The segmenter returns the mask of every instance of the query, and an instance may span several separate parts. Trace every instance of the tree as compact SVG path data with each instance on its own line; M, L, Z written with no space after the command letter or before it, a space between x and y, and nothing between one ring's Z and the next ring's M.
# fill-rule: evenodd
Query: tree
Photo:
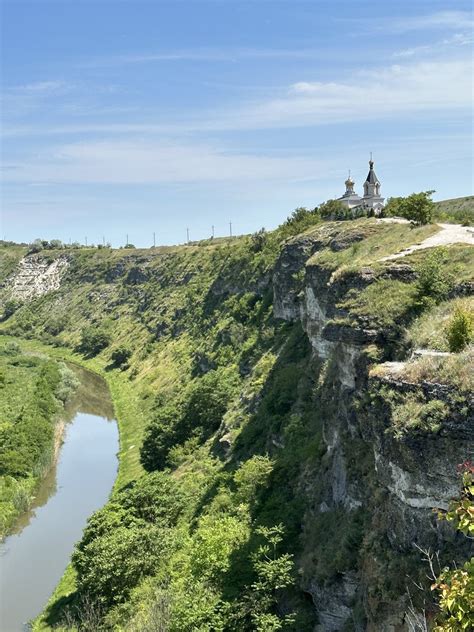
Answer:
M120 346L112 352L111 357L113 364L117 367L126 368L125 366L132 353L131 350L124 346Z
M435 190L430 190L424 192L414 193L407 197L402 197L390 198L385 209L386 215L396 215L404 218L418 225L427 224L431 222L435 205L431 197Z
M451 569L444 568L432 586L432 590L437 592L439 596L440 613L437 619L437 624L433 632L462 632L474 629L474 558L470 558L463 566ZM459 466L463 474L463 486L460 498L451 502L446 512L438 512L439 519L444 519L453 524L455 528L469 538L474 538L474 465L468 461Z
M257 632L269 632L279 630L293 621L295 615L291 614L281 617L274 612L277 601L278 592L294 583L293 574L294 565L291 554L278 555L277 549L283 538L284 530L282 524L271 527L260 527L256 529L256 533L264 538L264 542L253 556L253 567L257 577L256 581L251 586L252 590L251 599L253 603L251 610L251 618Z
M321 204L319 208L319 213L322 219L340 220L347 219L348 217L352 217L350 210L340 201L331 199Z
M109 333L101 329L89 326L82 329L81 336L81 340L79 348L85 355L94 356L104 349L109 345L111 338Z

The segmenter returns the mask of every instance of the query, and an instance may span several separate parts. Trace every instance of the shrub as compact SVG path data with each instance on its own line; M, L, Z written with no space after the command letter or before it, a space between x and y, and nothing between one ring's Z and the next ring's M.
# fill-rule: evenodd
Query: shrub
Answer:
M112 352L111 357L112 363L113 361L114 366L119 367L124 367L131 355L131 350L124 346L120 346Z
M9 299L11 300L6 301L4 305L3 315L2 319L4 320L8 319L11 315L13 315L21 305L20 301L13 299Z
M427 254L425 259L418 269L417 289L418 293L418 305L421 307L428 307L447 298L449 292L452 287L452 277L445 271L444 266L447 256L446 250L442 248L432 250Z
M80 351L89 356L94 356L107 347L111 340L110 334L101 329L89 326L82 329L81 336L81 341L79 347Z
M30 244L29 253L37 253L44 249L43 243L41 239L36 239Z
M456 309L453 316L446 328L445 332L449 347L450 352L459 352L466 348L473 338L474 331L473 314L456 307Z
M258 231L252 234L251 239L251 248L253 252L259 252L263 249L265 245L267 240L267 235L264 227Z

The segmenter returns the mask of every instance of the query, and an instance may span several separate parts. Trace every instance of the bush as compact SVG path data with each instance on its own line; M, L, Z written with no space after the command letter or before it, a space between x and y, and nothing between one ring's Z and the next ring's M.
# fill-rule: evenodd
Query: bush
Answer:
M252 234L251 239L251 248L253 252L258 252L262 251L267 241L267 235L264 227L262 229Z
M473 314L456 307L454 314L445 331L450 351L456 353L461 351L466 348L473 338L474 331Z
M21 305L20 301L14 299L10 299L5 302L4 307L2 319L5 320L7 319L16 312Z
M429 307L433 303L438 303L447 298L449 292L452 286L452 278L444 269L444 265L447 258L447 254L445 249L439 248L432 251L427 254L425 259L418 269L417 289L418 291L418 304L422 307Z
M110 344L111 338L109 333L101 329L89 326L82 329L81 336L81 341L79 346L79 350L86 355L91 356L91 357L96 355Z
M37 253L44 249L43 243L41 239L36 239L30 244L29 253Z
M120 346L112 352L111 357L112 362L115 367L124 367L131 355L131 350L124 346Z

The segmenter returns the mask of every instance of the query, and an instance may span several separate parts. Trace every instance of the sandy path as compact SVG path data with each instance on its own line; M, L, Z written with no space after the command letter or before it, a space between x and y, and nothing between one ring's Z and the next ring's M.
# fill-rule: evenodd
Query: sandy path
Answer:
M442 229L439 232L429 237L422 242L409 247L397 253L381 258L380 261L385 261L397 259L405 256L415 251L438 246L445 246L456 243L466 243L474 246L474 227L464 226L456 224L440 224L437 225ZM400 218L385 218L378 221L390 223L409 223L408 221Z

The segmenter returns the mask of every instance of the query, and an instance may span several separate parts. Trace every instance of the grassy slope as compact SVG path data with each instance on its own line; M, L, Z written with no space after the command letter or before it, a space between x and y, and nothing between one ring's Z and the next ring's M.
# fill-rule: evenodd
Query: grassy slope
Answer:
M461 223L470 225L474 225L474 196L468 196L436 202L434 219L451 223Z
M265 450L266 440L276 432L265 415L250 415L242 401L252 401L262 388L269 388L269 376L279 357L284 340L268 317L256 325L245 320L247 295L255 295L264 310L266 298L254 294L259 284L265 293L264 279L272 267L278 252L278 240L289 233L272 235L263 250L255 253L248 237L218 244L204 244L153 252L149 250L136 251L84 250L76 254L62 289L35 301L31 307L23 307L6 324L7 329L18 336L35 338L24 343L31 349L46 349L53 355L75 361L104 375L110 386L120 428L120 468L116 488L142 474L138 450L142 440L144 427L153 414L153 406L157 393L172 400L195 378L196 367L200 360L218 366L234 366L247 362L251 378L245 378L239 395L227 414L229 432L236 444L236 454L249 456L254 451ZM377 259L423 239L437 230L435 226L412 229L406 226L376 224L373 220L358 220L354 222L325 224L308 230L316 236L343 241L354 233L359 233L363 240L338 251L327 249L316 255L312 263L328 267L337 275L369 265L382 268ZM84 358L71 350L79 341L81 328L92 322L113 332L113 341L110 347L93 359ZM182 457L176 473L179 477L207 477L207 454L212 453L210 443L203 452L197 451L194 456ZM109 368L111 350L124 343L133 351L129 369L123 372ZM288 458L317 460L318 440L314 446L308 441L306 447L288 451ZM350 306L356 317L362 308L369 314L379 310L376 304L362 293L362 298ZM460 247L456 258L459 275L469 277L467 248ZM74 579L69 569L52 601L74 589ZM397 296L397 281L389 281L382 296ZM401 304L395 300L389 310L390 318L397 318ZM56 334L50 334L50 323L60 321L61 330ZM313 436L318 437L317 423L309 416L306 422L307 428L316 423ZM296 472L295 466L281 463L282 472ZM38 340L61 345L56 348L42 345ZM117 264L124 268L116 278ZM403 291L412 286L404 284Z

